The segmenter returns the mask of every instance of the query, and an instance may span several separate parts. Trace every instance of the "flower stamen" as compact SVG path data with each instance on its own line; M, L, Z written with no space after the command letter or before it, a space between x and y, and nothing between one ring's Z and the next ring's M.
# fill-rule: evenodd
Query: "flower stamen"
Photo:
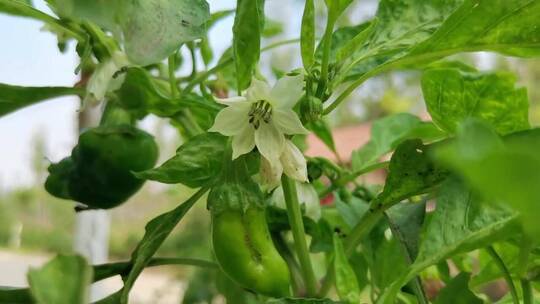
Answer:
M261 118L265 123L269 123L271 119L272 115L272 106L268 101L264 100L259 100L253 104L252 104L251 108L248 114L249 118L249 122L255 129L259 129Z

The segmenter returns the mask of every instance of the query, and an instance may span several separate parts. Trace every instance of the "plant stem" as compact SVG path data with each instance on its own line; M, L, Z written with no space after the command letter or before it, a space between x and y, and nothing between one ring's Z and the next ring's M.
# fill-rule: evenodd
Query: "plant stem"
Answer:
M295 296L301 296L301 290L303 289L302 282L302 272L300 267L289 247L286 243L283 237L280 233L273 233L272 238L276 247L276 248L287 264L291 275L291 285Z
M337 97L335 101L331 104L323 111L323 115L326 115L330 113L342 102L359 86L365 81L378 72L378 71L379 70L375 69L364 74L355 81L350 85Z
M175 71L175 67L176 63L175 64L177 52L174 52L173 54L168 57L168 78L170 86L171 94L171 98L174 99L178 96L178 87L176 81Z
M306 238L300 207L298 200L295 183L285 175L283 175L281 180L287 209L288 218L290 223L294 241L295 249L302 269L303 277L306 287L307 295L311 297L316 296L316 285L317 285L315 276L311 262L307 245Z
M361 240L383 216L385 210L393 206L393 204L385 205L386 206L381 205L374 200L369 208L345 240L345 252L347 256L350 256ZM335 273L333 267L333 263L330 263L330 268L327 272L319 293L320 298L325 296L333 285L335 278Z
M192 72L190 76L189 75L190 79L196 78L195 77L197 73L197 65L195 49L194 45L191 42L187 44L190 54L192 62Z
M506 282L507 282L513 301L514 304L520 304L518 294L510 273L504 262L492 246L487 246L486 249L487 253L490 255L497 266L501 271Z
M319 197L323 197L327 195L341 186L345 185L345 184L354 180L360 176L364 174L378 169L385 168L389 165L389 161L377 163L343 176L335 181L331 186L319 193Z
M200 74L189 82L185 88L184 92L188 93L201 82L207 79L211 75L233 63L234 59L231 57L225 59L212 68ZM298 42L301 39L297 38L295 39L291 39L277 42L269 45L261 49L261 52L264 52L280 46Z
M521 284L522 291L523 295L523 303L526 304L533 304L534 302L534 297L533 290L531 287L530 281L524 278L520 280Z
M200 74L188 83L189 84L185 87L184 92L190 92L196 85L205 80L211 75L215 73L229 65L233 63L233 59L232 57L225 60L224 60L212 68Z
M111 277L115 275L123 275L128 273L133 265L129 260L124 262L117 262L97 265L93 266L94 270L94 276L92 281L95 282ZM207 268L217 268L218 266L216 263L209 261L199 259L189 258L152 258L145 267L151 267L169 265L178 265L195 266Z

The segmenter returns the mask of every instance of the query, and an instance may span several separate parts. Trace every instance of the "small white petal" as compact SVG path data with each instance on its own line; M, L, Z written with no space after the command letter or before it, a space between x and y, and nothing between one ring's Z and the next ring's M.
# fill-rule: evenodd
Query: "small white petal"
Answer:
M289 109L274 109L273 112L272 118L277 128L283 133L291 135L294 134L307 134L310 132L306 129L305 129L297 115L293 110Z
M281 176L283 172L283 168L279 160L270 161L265 158L261 156L260 174L262 185L269 191L275 188L280 185Z
M290 177L296 180L303 182L307 182L307 164L305 158L301 152L290 140L286 140L283 151L283 153L280 158L285 174Z
M230 106L221 110L216 116L213 126L208 130L211 132L218 132L226 136L232 136L237 134L241 132L244 126L249 125L248 120L249 118L248 113L251 107L240 104L236 105Z
M307 183L303 183L297 182L296 185L298 197L300 204L304 204L306 209L306 215L311 218L315 220L319 220L321 216L321 210L320 201L316 190L311 184Z
M294 76L285 76L279 79L276 84L272 89L270 93L270 99L273 104L278 108L282 108L291 109L304 94L304 78L302 72L298 75Z
M269 85L266 82L253 78L249 87L246 92L246 96L247 100L254 102L260 100L269 100L271 87L270 89Z
M109 85L113 78L114 73L119 69L111 58L99 64L90 78L87 85L87 92L93 96L97 101L102 101L108 89Z
M271 196L270 203L272 205L282 209L286 209L286 206L285 199L282 186L279 186L272 194Z
M285 139L283 134L271 123L267 123L261 120L259 127L255 132L255 142L258 149L261 155L262 155L270 161L279 160L279 158L282 153Z
M239 134L233 137L232 144L233 154L232 158L235 159L244 154L248 153L254 149L255 145L254 134L254 130L252 126L248 124L246 124Z
M246 103L247 101L247 99L243 96L233 96L235 97L223 98L224 99L214 97L214 98L216 102L224 105L231 106L235 104L242 103Z

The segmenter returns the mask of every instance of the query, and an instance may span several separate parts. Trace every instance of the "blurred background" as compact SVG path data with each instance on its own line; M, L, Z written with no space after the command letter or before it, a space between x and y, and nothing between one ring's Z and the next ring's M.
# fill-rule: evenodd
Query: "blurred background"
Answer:
M25 274L28 267L41 265L56 253L73 253L76 236L76 220L72 202L59 200L47 194L43 188L49 163L58 161L70 153L77 140L78 112L81 102L76 97L53 99L0 118L0 270L0 285L26 286ZM71 86L77 82L79 76L73 73L78 61L73 44L63 53L58 52L56 36L42 29L42 24L33 20L0 15L0 82L15 85L42 86ZM363 85L337 110L327 119L334 131L340 161L348 163L352 150L358 148L369 139L370 121L391 113L410 112L428 120L419 85L420 73L400 72L376 77ZM127 203L109 212L108 260L127 259L143 234L145 223L157 215L170 209L189 196L192 190L176 186L146 183L145 187ZM205 303L214 295L213 287L208 284L210 274L190 268L175 267L146 271L137 283L146 285L140 293L135 286L132 303ZM209 219L205 204L197 204L161 248L157 255L211 259L209 236ZM485 53L459 55L460 59L482 70L500 69L514 72L518 76L520 84L528 88L531 103L530 116L533 125L540 124L540 60L512 59ZM273 22L272 33L263 41L263 45L286 39L298 38L303 6L303 0L288 1L284 6L282 0L266 0L267 17ZM261 72L270 79L280 72L301 66L299 47L285 46L263 54L261 61ZM140 126L155 136L161 149L161 161L170 158L181 142L176 130L168 126L167 122L156 117L147 117ZM228 16L209 32L210 42L216 55L215 62L232 41L232 29L233 16ZM357 1L337 26L360 23L374 15L378 1L374 0ZM334 157L316 138L308 137L308 155ZM234 8L235 0L208 0L212 12ZM121 286L119 277L100 284L100 294L107 294ZM325 11L323 1L319 0L316 4L318 15L318 33L323 32ZM44 11L51 13L43 0L35 0L33 5ZM186 60L179 74L191 72L190 60ZM194 278L190 287L185 282L188 277Z

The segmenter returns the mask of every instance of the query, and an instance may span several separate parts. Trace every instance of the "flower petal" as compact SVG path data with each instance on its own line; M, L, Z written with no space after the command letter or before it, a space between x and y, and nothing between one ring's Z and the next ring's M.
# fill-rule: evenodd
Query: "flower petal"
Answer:
M291 135L292 134L307 134L310 132L306 129L305 129L297 115L293 110L289 109L273 109L273 113L272 118L274 123L279 130L283 133Z
M270 161L277 161L282 153L285 139L283 134L271 123L267 123L262 120L260 126L255 132L255 142L258 149L261 155L262 155Z
M244 126L249 126L248 120L249 118L248 114L250 109L249 105L240 104L236 104L223 109L216 115L216 117L213 126L208 130L211 132L218 132L226 136L232 136L237 134L241 132Z
M296 182L297 193L300 204L305 204L306 215L311 218L317 221L321 218L321 210L320 201L317 192L313 186L308 183L304 183Z
M268 191L272 190L278 186L279 186L282 173L283 173L283 168L279 160L270 161L265 158L261 156L261 160L260 171L261 182L264 188Z
M276 84L272 89L270 93L270 99L274 106L278 108L282 108L291 109L304 94L304 78L302 72L298 75L294 76L285 76L279 79Z
M253 78L249 87L246 92L246 97L248 101L254 102L260 100L269 100L270 94L270 90L271 90L269 86L266 82Z
M235 97L223 98L223 99L215 97L214 98L216 102L225 105L230 106L241 103L246 103L247 101L247 99L243 96L233 96Z
M232 158L233 160L244 154L248 153L254 149L255 145L254 134L254 130L252 126L247 123L242 129L240 133L233 137L232 144L233 154Z
M301 152L290 140L286 140L284 147L283 153L280 158L285 174L290 177L296 180L303 182L307 182L307 166L305 158Z

